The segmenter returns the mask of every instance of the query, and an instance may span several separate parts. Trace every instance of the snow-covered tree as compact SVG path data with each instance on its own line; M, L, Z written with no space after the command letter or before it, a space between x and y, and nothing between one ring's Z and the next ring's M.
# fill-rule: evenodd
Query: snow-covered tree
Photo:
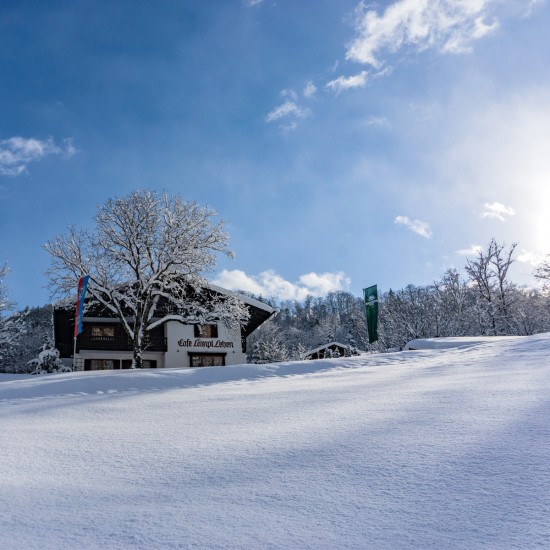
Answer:
M53 339L53 307L49 304L41 307L28 308L12 313L10 320L16 328L17 338L10 344L9 348L3 358L0 358L0 369L6 372L27 373L32 370L29 365L29 361L36 357L37 350L39 350L46 339Z
M547 255L545 260L538 266L534 273L534 275L537 279L541 281L546 289L550 289L550 255Z
M527 288L517 288L514 292L514 318L512 334L525 335L529 335L544 332L550 330L550 303L547 295L537 289Z
M29 361L29 365L32 371L31 374L42 374L60 372L69 372L72 370L63 364L60 358L60 353L53 345L50 339L46 337L36 358Z
M461 280L458 270L454 269L449 269L443 275L441 279L433 283L434 304L436 309L435 318L437 325L436 331L438 335L444 336L451 335L459 336L465 334L465 327L466 321L464 313L468 294L468 288L465 282Z
M9 268L6 262L0 269L0 370L5 371L10 370L10 365L13 361L13 350L24 331L23 326L25 315L24 313L18 313L6 315L9 311L13 309L14 304L9 301L7 288L4 281L9 272Z
M5 279L9 272L9 268L6 262L0 269L0 316L4 314L4 312L8 311L12 306L8 299L7 289L5 285Z
M304 344L300 342L292 346L290 353L290 359L296 361L300 361L305 359L308 350Z
M345 342L347 346L345 355L348 356L352 356L359 355L359 354L356 341L351 331L351 330L347 333L346 337Z
M0 319L0 372L11 372L14 368L16 360L16 350L20 342L21 338L25 333L25 320L27 312L26 310L22 312L16 312L6 317Z
M373 348L369 346L369 350L373 349L378 351L382 348L402 347L408 341L412 339L439 336L438 314L434 292L431 286L424 287L412 285L408 285L403 289L395 291L391 290L381 295L380 306L380 343Z
M254 334L250 341L251 347L251 352L248 359L250 363L256 363L258 364L276 362L289 360L291 356L284 341L284 336L281 331L275 323L268 321L261 326Z
M79 279L82 275L89 275L88 292L90 299L87 307L100 306L119 319L133 347L133 367L140 368L147 331L170 317L189 323L203 324L212 321L219 321L235 329L248 318L249 312L245 305L234 296L205 291L205 274L214 268L218 253L233 256L228 247L228 237L223 228L223 221L215 221L216 213L212 210L184 200L180 197L146 191L136 191L127 196L110 200L99 206L95 219L95 228L91 231L82 231L70 226L68 233L46 243L45 247L51 256L52 262L48 272L51 289L55 295L67 297L74 293Z
M511 297L513 286L508 279L508 271L514 260L512 256L518 243L512 244L506 252L504 245L499 245L493 237L486 251L479 251L476 260L468 260L465 269L480 298L480 304L488 318L489 324L489 332L495 335L500 334L510 333L511 311L512 306Z
M409 285L404 288L380 293L379 341L373 344L368 343L363 299L341 291L331 293L323 297L308 297L302 302L271 303L272 307L280 307L281 314L267 322L249 338L251 351L255 342L264 341L262 357L266 356L264 342L269 339L282 349L290 350L288 354L291 359L299 359L298 349L313 349L333 341L345 343L353 354L359 350L378 352L402 348L410 339L455 336L471 336L489 334L532 334L550 330L550 297L548 292L518 287L509 280L508 270L512 262L515 245L507 249L493 241L488 252L482 252L480 265L475 266L481 274L480 282L482 291L488 287L492 303L482 297L480 289L473 278L468 281L457 269L449 269L435 282L426 286ZM546 272L550 285L550 266Z

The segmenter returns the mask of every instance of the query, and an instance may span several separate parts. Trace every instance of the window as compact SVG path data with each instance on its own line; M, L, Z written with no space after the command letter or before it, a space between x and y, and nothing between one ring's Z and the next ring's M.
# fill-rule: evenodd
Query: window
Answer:
M142 360L142 368L157 368L157 361L155 360ZM121 361L122 367L122 369L131 369L132 361L133 360L123 360Z
M189 354L191 367L202 367L221 366L225 366L225 355L219 354Z
M131 369L132 360L104 359L86 359L85 361L84 370L88 371L120 369ZM157 368L157 360L143 360L143 368Z
M218 338L218 328L216 324L206 324L204 325L194 325L194 336L198 338Z
M89 370L93 371L100 370L109 370L116 369L120 368L120 363L118 360L104 359L86 359L85 362L85 370Z
M91 328L91 334L92 338L115 338L115 327L107 325L93 325Z

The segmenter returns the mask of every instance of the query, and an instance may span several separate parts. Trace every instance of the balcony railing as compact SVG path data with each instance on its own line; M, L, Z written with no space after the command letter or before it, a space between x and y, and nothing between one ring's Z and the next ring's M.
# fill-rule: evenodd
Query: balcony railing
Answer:
M105 337L100 337L82 334L77 338L77 351L84 350L102 350L125 351L131 351L133 348L129 338L125 336ZM167 352L167 341L166 337L148 336L144 339L143 350L148 351Z

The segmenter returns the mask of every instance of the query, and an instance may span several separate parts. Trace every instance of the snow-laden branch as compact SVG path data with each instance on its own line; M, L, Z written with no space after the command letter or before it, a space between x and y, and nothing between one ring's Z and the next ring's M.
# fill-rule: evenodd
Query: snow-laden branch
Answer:
M180 197L144 191L133 193L126 197L112 199L97 208L95 229L89 232L78 231L70 226L67 235L58 237L45 245L53 260L47 272L53 295L69 296L74 293L78 279L86 273L90 276L88 288L89 298L88 307L99 305L120 319L127 334L134 346L134 360L139 366L144 333L166 318L166 312L158 310L161 304L170 304L181 320L189 322L202 322L214 319L228 325L233 325L246 322L249 310L233 296L224 296L208 291L208 300L204 300L205 284L204 274L214 269L218 253L232 256L222 221L215 221L215 211L184 200Z

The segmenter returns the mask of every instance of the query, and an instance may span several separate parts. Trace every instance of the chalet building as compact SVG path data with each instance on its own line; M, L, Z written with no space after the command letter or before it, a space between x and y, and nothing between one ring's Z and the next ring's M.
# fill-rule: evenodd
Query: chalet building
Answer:
M230 330L221 323L212 322L202 325L184 324L177 319L177 312L166 309L160 311L168 319L148 332L142 355L144 368L175 368L232 365L246 363L246 338L264 322L276 313L275 309L261 302L242 295L236 295L249 308L250 316L247 323L236 330ZM74 354L74 324L75 320L74 307L69 309L59 306L54 309L54 326L55 344L61 355L63 362L72 365L75 370L131 369L133 352L131 344L120 321L104 310L98 309L86 311L83 318L83 332L78 335L76 342L76 354ZM210 284L206 292L230 294L229 291Z

